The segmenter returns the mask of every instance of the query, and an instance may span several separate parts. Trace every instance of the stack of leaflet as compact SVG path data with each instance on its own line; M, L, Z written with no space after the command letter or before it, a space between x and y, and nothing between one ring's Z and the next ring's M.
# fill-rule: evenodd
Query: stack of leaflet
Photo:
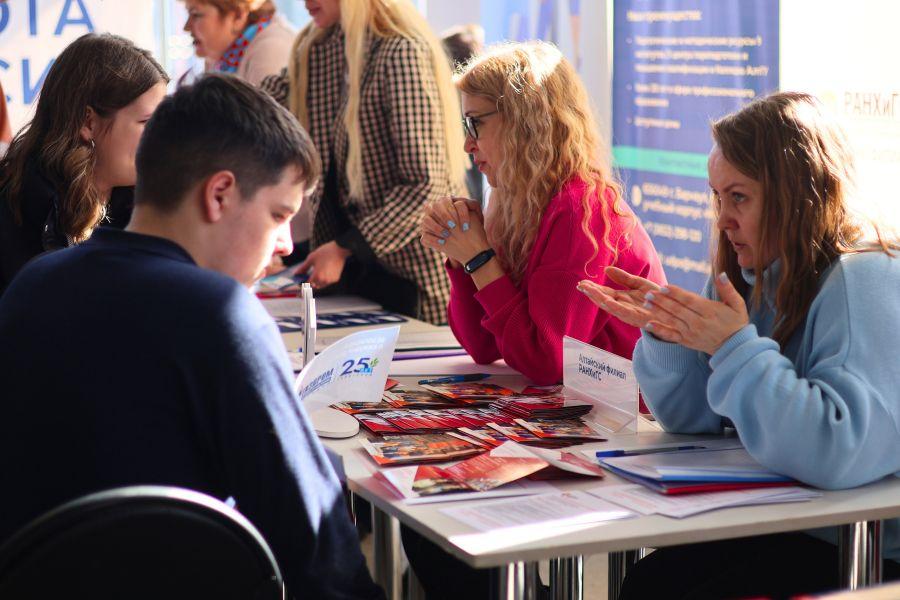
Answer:
M602 434L590 424L579 419L561 419L557 420L539 419L515 419L514 423L526 429L542 440L564 440L582 442L593 442L606 441Z
M456 382L458 383L444 383L422 384L421 387L437 395L448 399L461 401L466 404L490 404L503 396L514 396L516 392L505 387L490 383Z
M441 408L464 407L466 403L443 396L439 396L431 393L425 390L398 386L388 391L385 391L383 396L386 401L395 408Z
M674 494L767 487L785 486L796 484L795 480L767 469L754 460L743 447L655 452L622 456L604 457L602 452L597 453L601 465L624 478L664 494Z
M362 427L375 434L398 433L421 433L452 430L461 427L484 427L491 423L510 423L512 419L491 408L472 408L432 410L424 409L396 410L371 413L352 413Z
M332 408L354 416L368 432L378 435L435 433L454 430L466 439L491 448L509 441L550 448L556 448L588 441L602 441L604 437L594 428L579 417L591 411L592 404L563 396L558 388L527 388L520 393L493 383L435 380L428 383L421 381L419 387L392 385L384 391L380 402L363 402L351 400L333 404Z
M376 441L361 440L361 444L378 465L396 465L426 462L443 461L468 457L485 451L484 447L444 433L437 434L386 436Z
M513 417L527 419L570 419L580 417L589 413L593 407L593 404L559 394L544 396L524 396L518 395L499 398L491 404L500 411Z
M484 427L458 428L458 433L493 447L499 446L507 441L511 441L526 445L547 448L560 448L579 443L570 439L543 439L521 426L514 424L489 423Z

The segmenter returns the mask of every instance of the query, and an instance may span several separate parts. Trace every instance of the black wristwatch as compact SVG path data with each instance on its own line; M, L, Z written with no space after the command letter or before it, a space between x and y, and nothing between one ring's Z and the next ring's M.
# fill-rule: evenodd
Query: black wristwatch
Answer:
M464 268L465 272L471 274L488 262L491 258L495 256L495 252L493 248L490 248L481 252L464 264Z

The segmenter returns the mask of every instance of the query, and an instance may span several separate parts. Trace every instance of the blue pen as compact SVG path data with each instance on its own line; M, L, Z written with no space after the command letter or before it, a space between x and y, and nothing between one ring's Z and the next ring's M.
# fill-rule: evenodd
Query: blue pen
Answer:
M488 378L491 375L482 373L476 373L474 374L456 375L446 376L430 379L423 379L418 381L419 384L437 384L456 383L478 381Z
M706 449L706 447L693 445L687 445L685 446L671 447L653 448L630 450L626 450L620 449L614 450L596 451L596 458L604 458L630 456L658 453L692 450Z

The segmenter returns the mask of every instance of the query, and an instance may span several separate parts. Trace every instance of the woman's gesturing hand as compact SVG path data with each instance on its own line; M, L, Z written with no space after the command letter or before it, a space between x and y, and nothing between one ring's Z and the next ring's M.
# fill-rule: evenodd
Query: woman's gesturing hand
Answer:
M744 300L723 273L713 281L722 301L711 300L673 285L661 287L643 278L631 275L615 267L608 267L605 272L611 280L623 286L625 290L617 290L588 281L581 281L577 287L599 306L610 314L631 325L650 331L658 338L712 355L720 348L723 343L748 323L749 318Z

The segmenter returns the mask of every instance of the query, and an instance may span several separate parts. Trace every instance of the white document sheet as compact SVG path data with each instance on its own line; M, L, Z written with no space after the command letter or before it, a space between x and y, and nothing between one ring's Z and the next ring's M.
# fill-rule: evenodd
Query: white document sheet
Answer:
M544 528L594 523L632 517L635 513L585 492L573 491L552 493L462 507L455 507L440 509L442 513L477 530L484 532L526 527L531 528L539 527Z
M655 492L637 484L604 486L588 490L589 494L635 511L644 515L659 514L675 518L682 518L709 511L728 507L806 501L821 496L820 492L796 486L748 489L667 496Z

